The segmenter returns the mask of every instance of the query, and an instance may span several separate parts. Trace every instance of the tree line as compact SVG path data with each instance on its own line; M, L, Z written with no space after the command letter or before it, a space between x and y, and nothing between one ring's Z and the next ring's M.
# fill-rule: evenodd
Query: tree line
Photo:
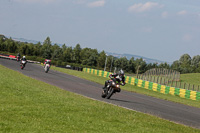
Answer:
M106 62L106 71L110 71L113 72L115 68L124 70L129 73L137 73L141 74L150 69L155 68L162 68L173 69L178 71L182 73L200 72L200 56L198 55L192 58L187 54L182 55L179 60L174 61L172 65L165 63L157 64L159 63L152 63L148 64L141 58L136 59L133 57L129 60L125 57L117 58L111 55L106 55L105 51L98 52L98 49L85 48L81 48L81 44L77 44L74 48L70 46L66 46L64 43L61 47L57 44L52 44L50 37L46 38L43 43L39 42L36 44L26 42L22 42L16 41L11 38L7 38L3 35L0 35L0 52L8 52L14 54L20 53L22 55L26 55L27 59L34 60L42 62L46 59L51 59L53 64L57 66L64 66L69 65L79 67L88 67L97 69L104 70L105 64Z

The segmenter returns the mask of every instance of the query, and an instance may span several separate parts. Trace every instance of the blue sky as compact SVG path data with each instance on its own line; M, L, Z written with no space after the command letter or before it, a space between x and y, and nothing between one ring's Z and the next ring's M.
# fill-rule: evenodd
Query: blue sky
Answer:
M0 34L13 37L29 39L43 42L48 35L53 43L65 44L68 46L74 46L79 43L83 49L85 47L123 54L124 53L142 56L169 62L172 62L179 59L181 55L187 53L192 57L196 55L200 55L200 0L0 0Z

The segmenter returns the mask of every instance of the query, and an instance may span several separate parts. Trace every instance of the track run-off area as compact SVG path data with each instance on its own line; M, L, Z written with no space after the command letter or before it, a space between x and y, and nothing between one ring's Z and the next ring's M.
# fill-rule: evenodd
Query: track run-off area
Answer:
M47 83L58 87L65 90L69 91L97 100L102 101L132 110L133 110L145 113L152 115L181 124L193 127L200 129L200 108L193 107L164 100L159 99L152 97L140 94L135 93L122 90L120 93L115 94L110 98L112 99L105 99L101 97L102 87L102 85L83 79L70 75L49 69L51 70L47 73L44 72L44 68L40 65L35 64L31 63L27 63L26 67L22 70L20 69L19 62L12 60L4 59L0 58L0 65L2 65L6 67L24 74L25 75L30 77Z

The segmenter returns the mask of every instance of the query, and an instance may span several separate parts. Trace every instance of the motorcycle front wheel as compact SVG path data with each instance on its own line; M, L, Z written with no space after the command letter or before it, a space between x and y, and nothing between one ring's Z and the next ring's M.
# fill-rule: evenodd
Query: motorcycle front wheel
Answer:
M101 97L104 98L106 97L106 94L103 89Z
M113 95L114 91L114 90L111 86L109 90L108 90L106 98L109 99L111 99L109 98Z
M48 73L49 69L48 67L45 67L45 72Z

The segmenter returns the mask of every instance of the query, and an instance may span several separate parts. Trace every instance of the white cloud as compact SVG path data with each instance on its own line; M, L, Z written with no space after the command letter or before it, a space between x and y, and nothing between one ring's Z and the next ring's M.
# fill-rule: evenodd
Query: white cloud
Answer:
M28 3L48 3L57 2L59 0L13 0L17 2Z
M186 15L187 13L187 11L186 10L182 10L182 11L177 12L177 15Z
M168 11L167 13L166 11L162 13L161 16L163 18L167 18L168 16Z
M92 2L87 4L88 7L100 7L105 5L105 0L100 0L98 1Z
M192 40L192 36L189 34L185 34L182 39L182 40L187 42Z
M148 11L155 8L161 8L164 6L154 2L148 2L143 4L142 3L136 4L133 5L128 8L128 11L131 12L143 12Z

